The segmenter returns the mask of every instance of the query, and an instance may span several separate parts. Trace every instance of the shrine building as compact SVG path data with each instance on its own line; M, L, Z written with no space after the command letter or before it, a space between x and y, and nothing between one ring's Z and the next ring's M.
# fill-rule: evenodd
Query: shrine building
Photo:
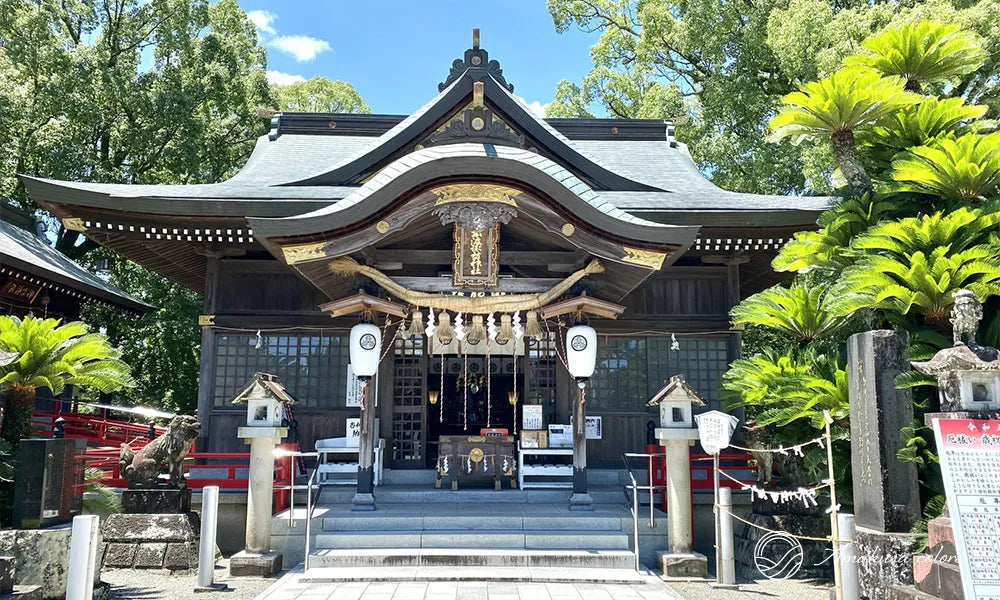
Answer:
M204 451L242 451L235 430L246 422L245 407L230 403L257 372L275 374L293 397L298 441L307 450L319 439L346 436L347 419L358 417L356 382L349 372L349 333L360 317L338 311L360 291L405 308L402 316L376 314L384 356L373 384L377 399L378 437L384 440L386 469L435 469L441 436L476 435L489 428L520 434L526 407L541 406L537 429L570 422L578 387L565 366L565 332L577 321L586 321L597 330L597 365L585 388L585 415L601 419L585 448L590 466L621 468L623 452L645 452L657 414L646 402L674 375L683 375L712 408L720 408L719 379L740 351L740 332L732 327L727 311L740 300L777 282L769 262L794 232L811 228L831 199L747 194L719 189L699 171L668 121L637 119L545 119L532 112L477 40L447 71L432 99L411 115L280 113L237 175L221 183L190 185L135 185L74 182L22 177L32 199L101 246L204 295L198 415ZM551 309L568 300L588 308L565 311Z

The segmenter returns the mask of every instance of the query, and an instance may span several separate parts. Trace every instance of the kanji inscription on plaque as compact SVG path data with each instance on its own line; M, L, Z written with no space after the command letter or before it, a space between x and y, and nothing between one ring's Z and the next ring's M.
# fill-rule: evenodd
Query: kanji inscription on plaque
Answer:
M937 445L956 542L956 552L966 598L980 600L1000 600L1000 420L934 419L934 426Z

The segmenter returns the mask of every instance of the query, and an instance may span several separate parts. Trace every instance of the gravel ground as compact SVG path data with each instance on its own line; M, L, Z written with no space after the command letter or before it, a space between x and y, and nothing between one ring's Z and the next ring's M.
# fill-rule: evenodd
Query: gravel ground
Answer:
M195 574L172 574L168 571L154 570L134 570L126 569L102 570L101 580L111 585L107 600L186 600L196 598L200 600L252 600L278 579L278 577L257 579L244 577L236 578L229 578L229 559L223 559L216 563L215 579L216 583L227 583L230 588L226 591L195 594L194 589L198 579Z
M828 600L831 583L822 581L790 580L771 580L763 579L753 583L741 583L738 591L714 589L707 583L670 583L669 587L679 594L686 600L714 600L722 598L729 600Z

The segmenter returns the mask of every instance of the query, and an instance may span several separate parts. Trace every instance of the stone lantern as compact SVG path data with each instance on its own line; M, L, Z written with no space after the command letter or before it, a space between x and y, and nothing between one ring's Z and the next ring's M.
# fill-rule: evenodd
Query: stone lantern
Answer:
M281 570L282 554L270 551L271 523L271 509L273 493L274 448L287 433L287 428L282 425L286 406L296 403L276 376L264 373L256 373L247 386L234 397L232 403L247 405L247 425L238 429L238 437L245 439L250 446L250 461L248 479L246 538L245 550L234 555L231 559L230 567L232 575L269 576Z
M668 527L668 552L658 552L658 561L665 575L673 577L707 577L707 560L705 556L693 551L693 528L690 447L698 436L698 432L693 423L693 408L707 406L704 398L684 380L683 376L675 375L649 401L648 406L659 406L660 427L655 429L655 436L663 447L665 456Z
M954 346L938 351L930 361L911 363L918 372L937 376L941 409L945 412L965 412L970 413L993 412L1000 410L1000 352L995 348L983 346L976 343L975 335L983 315L983 308L973 293L967 290L960 290L954 294L955 300L951 320L954 332Z

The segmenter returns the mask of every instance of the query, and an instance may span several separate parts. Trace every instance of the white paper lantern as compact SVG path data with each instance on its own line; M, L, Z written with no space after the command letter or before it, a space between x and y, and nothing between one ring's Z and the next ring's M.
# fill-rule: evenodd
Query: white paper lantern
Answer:
M593 328L587 325L576 325L568 329L566 336L566 353L569 373L578 380L584 380L592 376L595 368L597 343L596 332Z
M350 337L350 361L356 377L373 377L377 372L381 348L381 333L376 325L368 323L361 323L352 327Z

